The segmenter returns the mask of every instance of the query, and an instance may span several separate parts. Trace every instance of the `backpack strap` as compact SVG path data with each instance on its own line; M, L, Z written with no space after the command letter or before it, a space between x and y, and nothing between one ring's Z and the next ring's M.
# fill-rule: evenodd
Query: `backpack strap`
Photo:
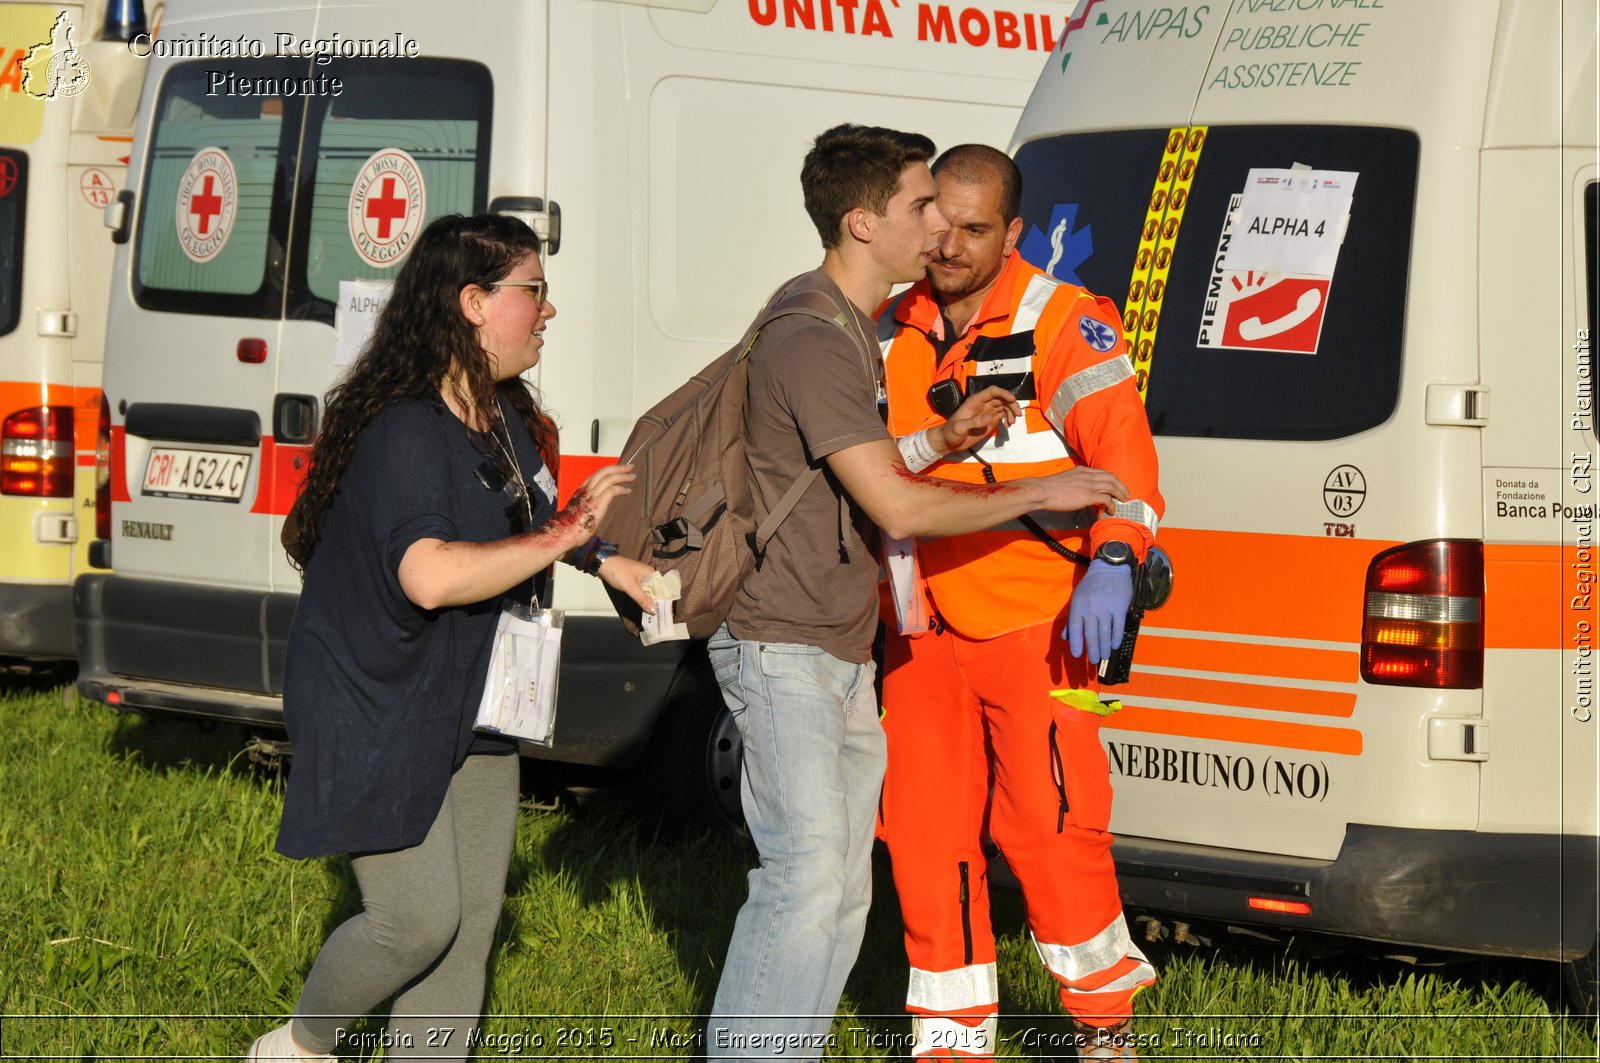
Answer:
M812 467L799 476L754 532L752 545L758 566L771 539L798 503L801 497L821 473L821 467Z
M806 289L795 292L780 292L774 296L757 322L742 357L747 357L753 349L762 329L773 320L791 314L810 316L834 325L849 335L853 322L847 310L840 308L828 293L819 289ZM751 545L759 569L768 544L822 470L820 465L808 469L799 476L752 534ZM869 384L876 386L876 381L865 340L856 328L857 346ZM848 525L847 501L841 496L839 534L841 557L845 556L845 530Z

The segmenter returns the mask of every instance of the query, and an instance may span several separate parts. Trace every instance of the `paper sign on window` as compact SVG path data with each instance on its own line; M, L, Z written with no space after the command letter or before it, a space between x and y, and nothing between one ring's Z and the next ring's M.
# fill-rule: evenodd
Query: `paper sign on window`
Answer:
M1213 271L1205 294L1197 345L1204 347L1261 350L1316 354L1358 173L1347 171L1251 169L1243 193L1232 197L1219 239Z
M389 297L392 285L387 282L352 280L341 280L335 315L336 348L334 362L340 366L352 364L371 335L379 313Z

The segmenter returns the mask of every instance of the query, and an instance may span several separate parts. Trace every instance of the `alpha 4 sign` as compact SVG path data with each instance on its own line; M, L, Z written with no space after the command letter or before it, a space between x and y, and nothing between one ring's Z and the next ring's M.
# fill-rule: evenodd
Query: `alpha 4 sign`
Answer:
M1264 350L1315 355L1358 174L1353 172L1298 169L1251 169L1243 193L1232 196L1219 238L1212 275L1206 291L1197 344L1203 347Z
M1250 169L1240 201L1235 235L1230 245L1224 266L1232 270L1252 269L1328 277L1333 274L1358 174L1346 171Z

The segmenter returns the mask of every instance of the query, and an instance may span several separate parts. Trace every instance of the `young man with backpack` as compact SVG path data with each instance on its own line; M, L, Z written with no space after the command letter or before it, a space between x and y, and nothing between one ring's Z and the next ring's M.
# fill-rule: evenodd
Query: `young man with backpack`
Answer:
M803 199L826 250L821 268L789 281L779 299L801 292L822 292L841 312L838 324L795 313L770 320L750 356L745 440L755 523L762 522L810 467L821 466L737 593L726 623L709 640L711 662L743 741L742 808L761 858L738 916L707 1029L708 1058L820 1058L839 998L859 948L870 902L870 851L885 758L871 659L879 567L870 543L874 523L891 537L959 534L995 525L1034 510L1071 511L1125 501L1128 492L1113 474L1081 466L1061 474L998 485L968 485L927 479L908 471L901 451L943 453L979 440L1015 416L1015 406L993 388L972 396L942 427L894 443L879 416L878 360L868 342L876 330L871 315L896 284L921 278L946 229L928 164L935 147L925 136L845 124L819 135L802 168Z

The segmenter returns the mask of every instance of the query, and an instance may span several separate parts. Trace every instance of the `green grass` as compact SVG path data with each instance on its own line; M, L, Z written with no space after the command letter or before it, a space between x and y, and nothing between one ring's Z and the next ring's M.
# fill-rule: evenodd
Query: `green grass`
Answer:
M344 861L288 861L271 853L281 799L278 781L245 765L237 730L125 717L65 698L60 690L10 690L0 700L0 1057L239 1058L250 1039L289 1012L324 936L360 903ZM578 811L525 812L520 825L499 945L492 962L485 1057L687 1058L712 992L750 857L745 842L724 836L665 846L602 802ZM1145 1059L1595 1059L1592 1028L1559 1012L1559 981L1554 965L1481 962L1429 970L1361 958L1314 958L1308 950L1179 948L1156 954L1162 977L1139 1001ZM893 891L882 873L867 940L835 1028L836 1058L895 1058L903 1051L905 964ZM1022 932L1021 900L1004 893L995 899L1001 954L1003 1057L1071 1059L1050 1049L1065 1033L1052 986ZM369 1020L361 1031L376 1036L382 1021Z

